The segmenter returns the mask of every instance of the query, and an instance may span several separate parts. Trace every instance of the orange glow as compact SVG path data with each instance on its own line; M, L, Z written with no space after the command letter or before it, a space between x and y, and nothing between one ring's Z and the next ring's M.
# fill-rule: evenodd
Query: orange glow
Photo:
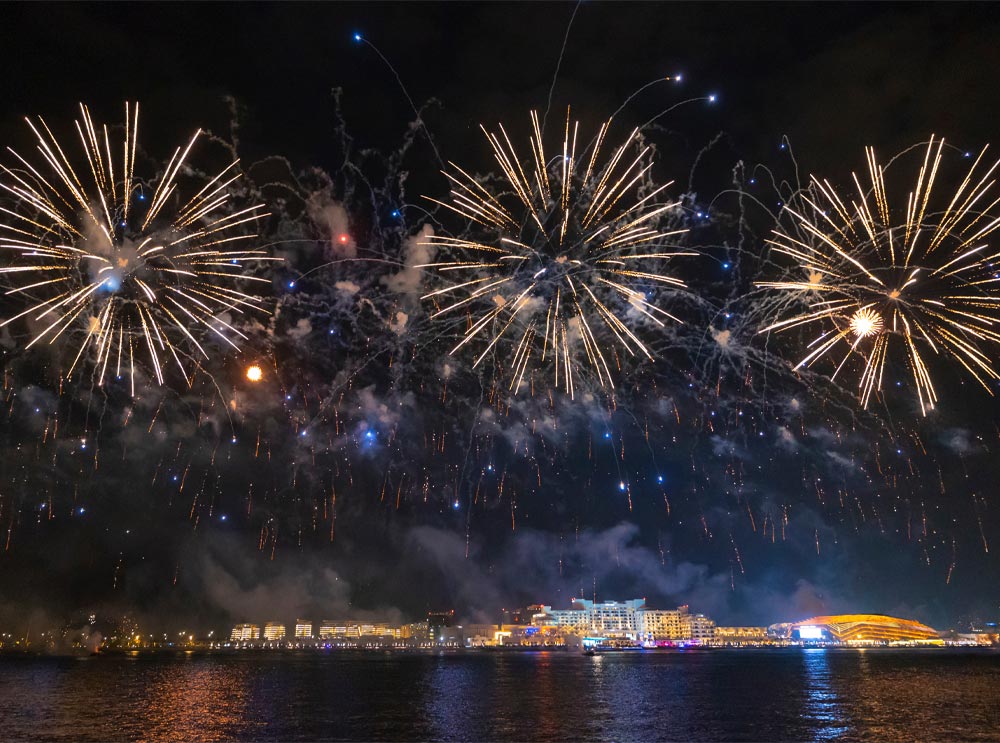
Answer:
M804 625L825 627L838 642L934 642L939 640L937 632L932 628L915 621L881 615L856 614L852 615L818 616L792 624L796 628Z
M263 376L263 369L258 365L251 365L246 370L246 378L251 382L258 382L262 380Z

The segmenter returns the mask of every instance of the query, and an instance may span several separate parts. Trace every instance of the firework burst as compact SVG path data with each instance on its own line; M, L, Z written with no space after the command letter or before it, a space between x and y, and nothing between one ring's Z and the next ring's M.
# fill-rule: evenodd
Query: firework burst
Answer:
M266 279L245 275L249 264L270 260L263 251L241 247L256 236L253 229L264 208L260 205L232 211L229 187L240 178L234 160L185 202L179 198L179 176L189 175L188 156L201 133L197 131L185 147L176 149L157 182L150 188L135 173L139 106L126 104L122 148L113 147L107 126L96 127L87 107L81 104L76 126L84 156L75 166L44 120L26 120L37 139L37 149L46 164L40 169L10 149L15 162L11 167L0 165L0 188L12 206L0 206L0 249L10 258L0 270L13 284L6 296L29 298L30 306L0 323L0 328L24 317L32 336L24 348L72 337L76 350L66 374L69 378L85 359L93 362L94 381L101 386L109 374L129 376L134 396L136 368L148 362L158 383L163 384L165 363L172 359L187 378L184 358L197 366L210 355L199 337L211 333L233 348L244 335L226 319L249 310L262 310L262 299L239 288L245 281L269 283Z
M603 162L602 153L611 121L604 122L590 146L579 145L579 122L571 122L568 109L561 150L550 158L546 155L539 117L532 111L531 157L523 163L502 125L497 134L482 127L502 174L498 185L475 178L454 164L445 175L452 184L451 204L432 200L474 223L475 238L430 236L427 243L450 254L449 259L421 266L463 278L423 296L435 303L434 317L465 310L468 324L452 353L473 342L485 343L473 362L476 367L505 340L511 346L502 363L509 373L511 391L519 391L530 369L551 368L554 385L573 396L575 377L588 368L602 386L614 387L611 368L620 366L618 348L633 356L654 357L636 326L643 321L658 327L679 320L652 301L657 293L684 288L683 282L664 271L668 259L693 253L679 251L670 243L687 230L662 227L679 223L679 203L659 200L670 183L657 187L650 182L651 152L636 130Z
M939 401L928 360L935 355L952 360L992 394L989 383L1000 379L991 357L1000 339L1000 280L993 265L1000 255L987 240L1000 224L990 213L999 200L992 191L997 163L987 166L984 147L947 202L936 202L932 192L944 152L944 139L930 138L914 188L908 195L901 221L894 215L886 189L885 170L870 147L867 151L868 183L854 175L854 191L844 198L825 180L813 179L797 208L785 207L794 225L790 229L778 228L768 242L776 252L794 259L798 275L782 281L760 282L757 286L800 294L806 308L771 322L760 333L805 326L817 329L806 356L797 364L801 369L829 356L834 361L833 379L853 358L860 370L858 390L862 405L866 408L873 393L881 393L887 365L901 357L910 370L923 414Z

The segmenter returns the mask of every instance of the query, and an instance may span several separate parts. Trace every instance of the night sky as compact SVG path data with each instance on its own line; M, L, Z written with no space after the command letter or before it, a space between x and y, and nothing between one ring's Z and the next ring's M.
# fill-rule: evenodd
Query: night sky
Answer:
M41 114L69 143L78 101L86 102L98 120L118 124L125 99L141 101L140 159L150 175L199 126L234 146L255 198L269 207L261 243L285 261L264 271L272 317L248 323L241 355L214 344L212 361L189 389L178 379L144 385L133 400L121 384L98 388L87 375L63 382L71 344L25 348L25 329L8 326L0 337L4 405L0 439L0 621L61 618L81 610L134 614L150 627L371 614L414 619L447 607L470 619L496 618L499 608L538 602L567 606L573 596L623 599L641 595L660 608L686 603L726 624L767 624L827 612L878 612L916 618L942 628L1000 616L997 402L945 363L934 369L943 402L925 419L914 402L907 369L891 370L890 394L862 411L850 391L820 374L796 376L787 362L802 356L795 338L760 337L752 283L773 266L763 243L791 187L815 172L844 187L863 167L866 144L887 158L935 134L955 145L954 158L996 139L1000 9L987 5L588 4L14 5L4 9L0 141L24 153L34 146L23 116ZM700 300L679 305L687 323L658 341L656 362L624 363L614 396L582 388L572 401L544 384L512 397L496 377L511 348L474 370L471 354L454 354L454 326L434 322L420 296L438 279L417 268L416 234L429 223L439 235L463 230L462 221L421 197L448 197L437 154L481 174L496 167L478 124L503 125L525 147L531 109L549 110L548 129L555 141L567 104L589 133L645 83L680 74L646 89L615 117L624 134L688 98L644 133L656 149L653 177L684 197L688 243L702 255L676 266ZM242 375L248 362L264 367L264 381L251 386ZM899 163L906 178L920 165L913 153ZM226 159L218 142L203 157Z

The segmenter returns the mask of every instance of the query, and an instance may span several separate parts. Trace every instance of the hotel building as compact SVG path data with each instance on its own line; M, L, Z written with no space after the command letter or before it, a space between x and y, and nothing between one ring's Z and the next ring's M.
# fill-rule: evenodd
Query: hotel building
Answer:
M584 599L573 599L571 609L555 610L546 605L540 606L541 610L532 616L532 625L544 628L554 628L566 633L583 634L638 640L643 642L666 641L684 641L705 642L714 636L715 622L702 614L691 614L687 605L670 610L652 609L645 606L645 599L597 602Z
M270 641L279 641L284 639L286 635L286 626L278 622L267 622L264 627L263 635L265 640Z
M294 635L296 639L312 639L313 635L313 626L311 621L299 619L296 621Z
M232 630L230 640L234 642L242 642L260 640L260 626L251 624L238 624Z

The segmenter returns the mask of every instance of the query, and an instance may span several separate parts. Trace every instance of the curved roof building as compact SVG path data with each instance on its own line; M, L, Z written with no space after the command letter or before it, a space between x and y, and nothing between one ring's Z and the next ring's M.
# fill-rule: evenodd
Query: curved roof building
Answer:
M852 644L920 643L940 642L937 630L915 621L881 615L865 614L850 614L848 615L816 616L799 622L771 626L770 632L779 636L795 640Z

